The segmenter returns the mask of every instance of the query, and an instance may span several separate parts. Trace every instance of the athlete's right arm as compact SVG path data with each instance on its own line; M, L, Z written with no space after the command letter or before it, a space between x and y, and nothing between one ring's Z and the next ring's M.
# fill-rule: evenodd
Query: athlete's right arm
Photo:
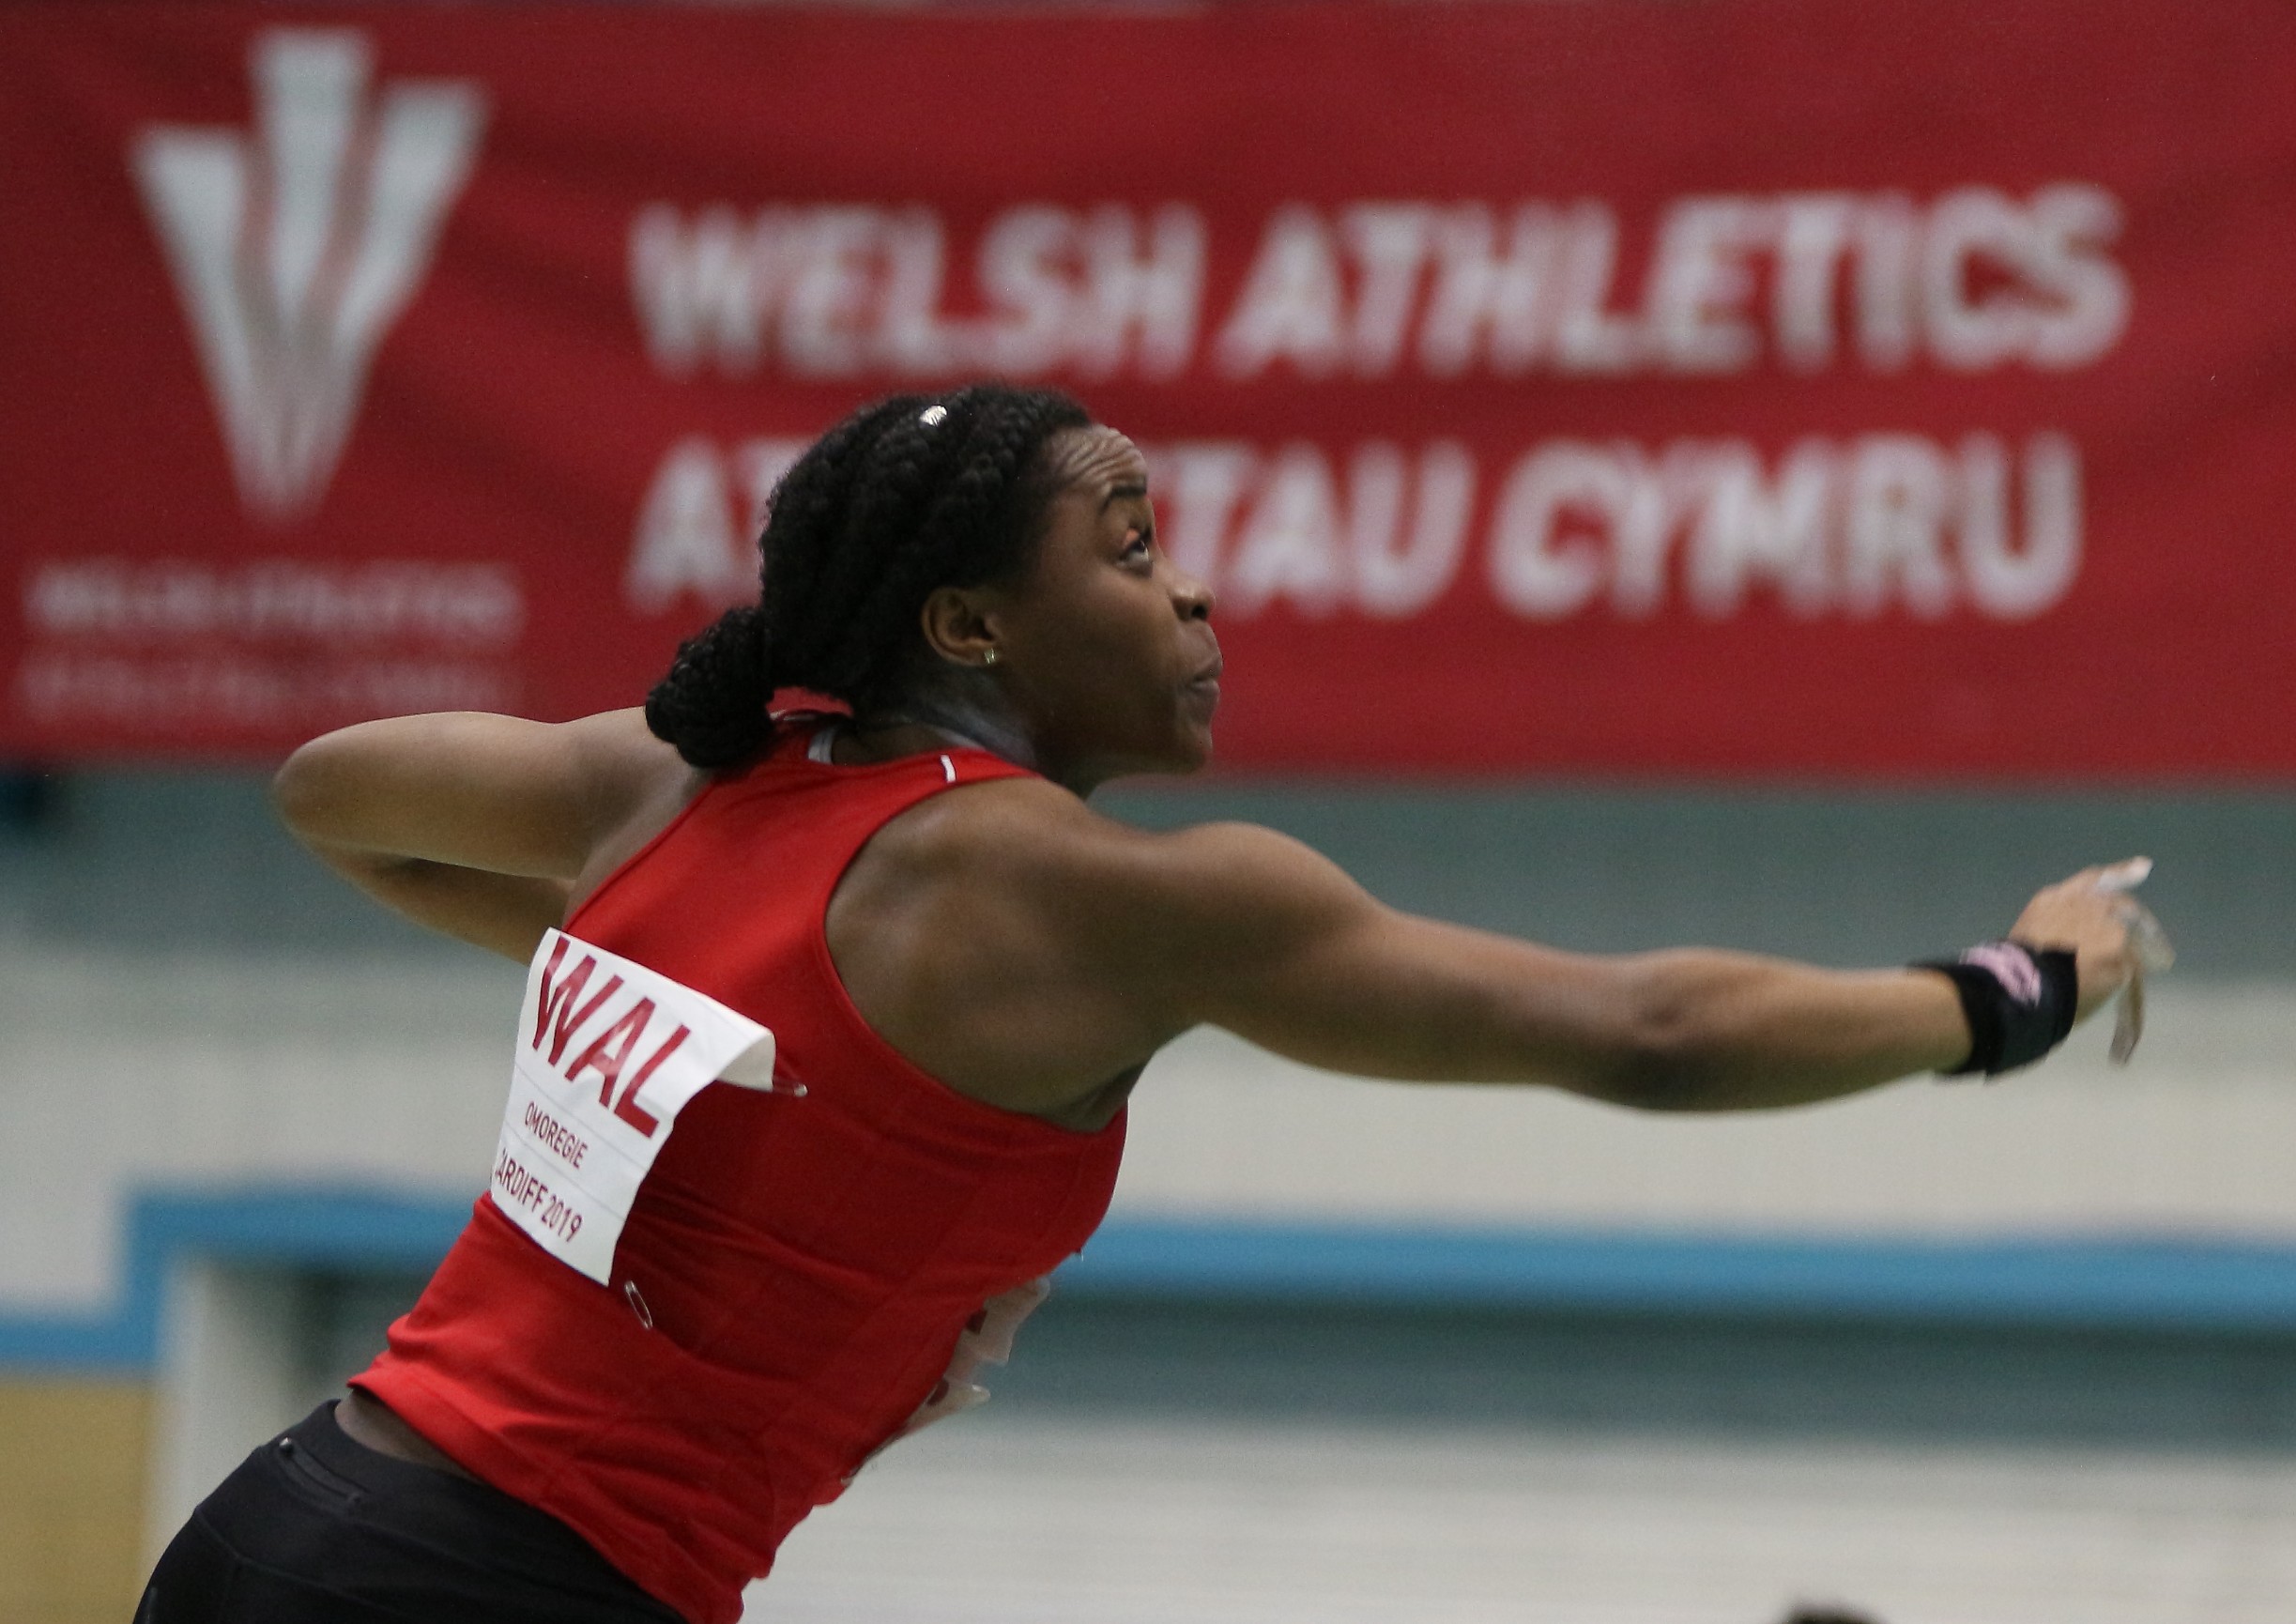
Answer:
M287 828L326 865L386 906L425 926L525 962L546 929L562 922L570 897L631 825L658 808L666 815L690 792L694 774L645 728L641 714L627 710L554 725L473 712L416 715L360 724L322 736L295 751L274 779L274 801Z
M1030 864L1046 879L1072 868L1037 898L1072 953L1126 993L1145 1026L1169 1034L1201 1023L1221 1026L1277 1052L1331 1070L1400 1080L1546 1083L1645 1110L1712 1111L1785 1106L1848 1094L1915 1073L1952 1068L1967 1057L1972 1040L1952 983L1935 973L1905 970L1844 973L1741 954L1691 948L1613 958L1579 955L1401 913L1380 904L1328 861L1290 838L1247 825L1214 825L1166 835L1119 830L1096 819ZM2077 950L2084 1015L2120 987L2129 969L2125 929L2089 874L2042 893L2017 923L2021 939Z

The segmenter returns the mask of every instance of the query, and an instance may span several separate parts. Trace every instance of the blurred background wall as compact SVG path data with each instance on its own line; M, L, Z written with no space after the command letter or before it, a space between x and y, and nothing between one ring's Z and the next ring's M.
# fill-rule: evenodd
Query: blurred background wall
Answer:
M1993 1086L1917 1082L1817 1111L1729 1122L1658 1119L1509 1091L1399 1088L1312 1075L1213 1035L1181 1044L1142 1085L1116 1218L1029 1330L990 1409L895 1452L789 1547L782 1610L796 1616L1298 1617L1403 1611L1465 1618L1772 1618L1795 1599L1858 1599L1887 1619L2264 1617L2288 1602L2296 1472L2296 1328L2287 1287L2296 1202L2285 1174L2296 981L2279 915L2296 803L2274 794L1922 794L1211 784L1113 793L1110 809L1147 824L1247 816L1309 838L1397 904L1598 951L1691 940L1884 964L1997 930L2025 888L2088 857L2149 849L2183 949L2135 1067L2109 1068L2089 1029L2040 1073ZM253 773L88 770L22 784L6 839L1 1152L14 1605L22 1617L118 1616L146 1550L240 1453L365 1361L467 1210L491 1152L517 968L398 926L332 882L278 831ZM134 1315L152 1313L155 1363L130 1344Z
M893 1451L793 1540L751 1615L792 1620L1767 1624L1827 1604L1878 1624L2262 1624L2296 1611L2296 590L2282 575L2296 348L2238 279L2288 269L2290 21L2271 8L1917 5L1884 26L1824 0L888 16L759 8L635 8L646 49L584 45L603 11L533 37L510 10L0 7L16 178L0 185L0 336L19 364L0 418L9 604L0 778L0 1623L124 1617L158 1543L234 1461L371 1357L483 1187L520 971L380 915L296 851L266 806L267 766L293 738L363 712L487 702L550 716L634 698L684 630L742 587L742 534L774 462L859 398L954 375L918 331L993 331L994 290L957 293L842 374L735 318L763 294L710 256L721 232L865 196L895 270L1049 197L1095 232L1115 197L1148 267L1164 199L1198 198L1207 242L1198 360L1159 351L1152 299L1113 323L1079 293L1072 345L1030 362L1155 442L1167 525L1227 590L1234 726L1208 779L1109 790L1107 810L1150 827L1243 817L1299 835L1397 906L1598 953L1700 942L1854 966L1943 955L2004 929L2030 891L2084 865L2143 851L2180 957L2133 1067L2109 1066L2100 1022L2038 1071L1994 1085L1915 1081L1821 1109L1725 1121L1651 1118L1532 1092L1386 1086L1311 1074L1211 1033L1175 1044L1140 1086L1115 1214L1023 1336L993 1405ZM368 98L417 87L477 167L441 192L436 267L399 287L333 463L260 432L191 292L199 235L167 217L152 131L254 130L292 183L262 86L316 64ZM2090 354L1981 317L2023 249L1977 255L1919 352L1892 360L1839 243L1841 360L1780 314L1742 362L1665 345L1767 303L1722 275L1668 308L1675 222L1893 222L2044 219L2103 190L2121 212L2066 239L2126 270L2121 325ZM1522 363L1381 354L1372 310L1401 253L1350 199L1431 198L1463 232L1482 198L1539 198L1618 264L1576 332L1657 335L1616 365L1550 332ZM1967 565L1989 437L2078 436L2080 563L2058 600L1923 599L1922 549ZM1416 504L1464 457L1491 585L1467 567L1419 612L1316 575L1406 441ZM1528 543L1508 498L1593 445L1609 459ZM1009 64L1033 118L995 119L941 52ZM1315 230L1325 210L1345 329L1314 350ZM1601 558L1600 589L1564 606L1523 560ZM1697 597L1731 535L1753 601L1741 616ZM1831 529L1795 529L1791 467L1825 467ZM1635 599L1632 536L1675 551L1662 603ZM678 339L662 254L692 272L696 329ZM1264 268L1292 265L1310 293L1254 306ZM1214 471L1244 467L1225 526L1202 517ZM1843 573L1796 607L1796 557ZM664 107L730 108L696 140ZM1423 253L1425 323L1453 286ZM520 234L562 206L566 251ZM567 71L522 79L515 59L556 50ZM1782 237L1747 264L1815 263Z

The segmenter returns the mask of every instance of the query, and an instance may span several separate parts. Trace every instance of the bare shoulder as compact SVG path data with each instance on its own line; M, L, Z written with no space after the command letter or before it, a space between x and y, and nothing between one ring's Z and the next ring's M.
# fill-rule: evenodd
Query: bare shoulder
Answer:
M952 789L908 809L877 833L837 887L825 922L832 957L856 1005L878 1032L933 1076L992 1104L1096 1126L1147 1058L1213 1007L1203 988L1274 953L1284 915L1301 919L1352 887L1333 867L1287 837L1244 825L1211 825L1166 834L1142 831L1094 811L1068 790L1037 779L1006 779Z
M1066 947L1151 954L1214 930L1239 947L1272 932L1306 927L1370 900L1338 866L1293 837L1252 824L1219 821L1164 832L1143 831L1095 811L1070 792L1042 781L1014 778L937 795L889 828L879 843L908 882L954 881L986 906L1019 910L1056 927Z
M674 748L651 732L639 709L630 708L583 717L559 726L558 732L570 761L611 821L614 813L688 784L699 774L678 756Z
M560 725L561 745L579 787L589 846L573 888L573 903L576 905L677 816L709 780L707 774L687 764L672 747L650 732L640 710L631 709L595 714Z

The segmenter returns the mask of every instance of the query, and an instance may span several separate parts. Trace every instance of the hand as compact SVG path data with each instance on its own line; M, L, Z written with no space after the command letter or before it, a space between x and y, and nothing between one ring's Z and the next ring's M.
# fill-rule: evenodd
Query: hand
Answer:
M2075 953L2079 989L2077 1019L2085 1019L2124 986L2140 979L2143 970L2165 969L2173 957L2158 921L2128 893L2150 873L2151 860L2139 857L2108 866L2089 868L2035 895L2009 933L2014 940L2035 947L2070 949Z

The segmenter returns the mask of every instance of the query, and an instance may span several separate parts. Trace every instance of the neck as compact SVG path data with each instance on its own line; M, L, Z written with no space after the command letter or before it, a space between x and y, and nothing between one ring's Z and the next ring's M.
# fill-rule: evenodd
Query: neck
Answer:
M873 758L889 758L950 743L980 749L1060 783L1083 796L1091 786L1071 783L1052 768L1023 726L992 687L982 693L935 688L911 694L899 701L854 717L853 726L859 745Z

